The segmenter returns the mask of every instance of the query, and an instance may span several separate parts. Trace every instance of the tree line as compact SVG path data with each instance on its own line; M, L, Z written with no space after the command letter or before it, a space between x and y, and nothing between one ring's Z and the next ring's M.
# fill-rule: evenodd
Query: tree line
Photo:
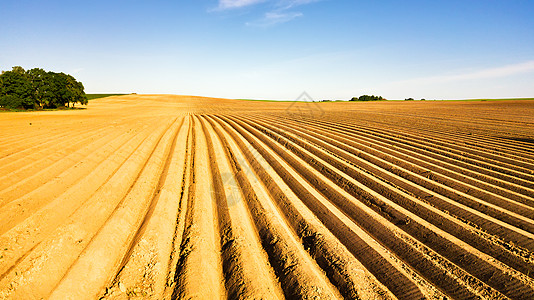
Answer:
M378 101L387 100L381 96L367 95L362 95L358 97L354 97L350 100L348 101Z
M25 71L21 66L14 66L11 71L2 71L0 78L0 107L11 109L36 109L70 107L71 102L73 108L76 102L85 105L88 101L85 93L83 84L70 75L63 73L48 72L40 68L35 68Z

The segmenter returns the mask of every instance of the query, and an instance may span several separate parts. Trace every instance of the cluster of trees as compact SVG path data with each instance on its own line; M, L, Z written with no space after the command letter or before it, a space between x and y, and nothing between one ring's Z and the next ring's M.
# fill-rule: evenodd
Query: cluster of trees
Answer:
M371 95L372 96L367 95L363 95L359 97L354 97L350 100L348 101L378 101L387 100L381 96L377 96Z
M73 108L76 102L84 105L88 102L87 97L84 91L84 87L82 83L77 81L73 76L63 73L48 72L40 68L36 68L25 71L21 66L16 66L10 71L3 71L0 76L0 107L12 109L37 109L67 107L72 103Z

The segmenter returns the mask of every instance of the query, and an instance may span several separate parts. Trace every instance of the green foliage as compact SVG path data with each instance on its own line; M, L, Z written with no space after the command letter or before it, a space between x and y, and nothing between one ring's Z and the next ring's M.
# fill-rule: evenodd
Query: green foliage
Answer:
M372 96L367 95L363 95L359 97L354 97L350 100L348 101L380 101L387 100L381 96L377 96L371 95Z
M414 101L414 98L406 98L405 101Z
M10 109L22 109L23 107L23 100L17 96L13 95L1 95L0 98L0 107L2 107Z
M2 106L8 107L8 103L10 108L31 108L32 104L31 97L30 99L31 94L30 85L27 79L26 73L24 71L21 67L14 67L13 71L3 72L0 76L0 95L4 100L1 102L7 104Z
M41 68L36 68L26 71L20 66L12 67L12 71L4 71L0 76L0 106L11 109L18 108L28 109L33 108L43 109L48 108L69 107L72 102L73 108L76 102L85 105L88 101L82 83L77 81L73 76L63 73L47 72Z

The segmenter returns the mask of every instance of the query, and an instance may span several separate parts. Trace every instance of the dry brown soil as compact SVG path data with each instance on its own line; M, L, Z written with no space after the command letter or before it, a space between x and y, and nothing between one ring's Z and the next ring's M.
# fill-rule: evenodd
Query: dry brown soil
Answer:
M534 299L534 101L319 103L262 102L165 95L130 95L92 100L86 110L15 113L0 113L0 299L27 299L226 298L375 299L459 299L476 298L499 299Z

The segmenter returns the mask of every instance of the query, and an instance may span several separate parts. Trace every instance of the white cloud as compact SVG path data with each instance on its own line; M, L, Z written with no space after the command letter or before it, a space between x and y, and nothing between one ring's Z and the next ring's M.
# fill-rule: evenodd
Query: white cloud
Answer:
M253 6L262 3L267 3L271 7L270 11L264 13L260 19L246 23L247 26L267 27L288 22L304 15L300 12L288 11L294 8L316 2L323 1L321 0L219 0L217 8L210 11L221 11L230 10Z
M273 26L279 24L288 22L296 18L303 16L303 14L299 12L288 12L290 13L282 12L278 12L274 11L272 12L267 12L262 19L252 22L247 22L246 25L249 26L266 27Z
M295 7L312 3L322 1L320 0L280 0L277 5L280 8L278 9L286 10Z
M526 62L498 67L494 68L490 68L468 73L449 75L445 75L435 76L405 80L397 82L403 84L413 83L426 84L441 83L446 82L471 80L493 78L504 77L530 72L534 72L534 61L526 61Z
M534 60L530 60L519 63L464 72L458 71L447 74L398 80L389 82L377 83L373 87L374 90L390 99L401 99L409 97L417 99L421 98L432 99L456 99L479 98L509 98L530 97L533 91L531 87L526 88L525 83L534 78Z
M222 10L227 9L232 9L245 7L254 5L265 2L272 2L274 6L278 8L278 10L286 10L295 7L320 1L322 0L277 0L279 1L273 0L219 0L218 8Z
M261 3L267 1L265 0L219 0L219 9L231 9L244 7L253 5Z

